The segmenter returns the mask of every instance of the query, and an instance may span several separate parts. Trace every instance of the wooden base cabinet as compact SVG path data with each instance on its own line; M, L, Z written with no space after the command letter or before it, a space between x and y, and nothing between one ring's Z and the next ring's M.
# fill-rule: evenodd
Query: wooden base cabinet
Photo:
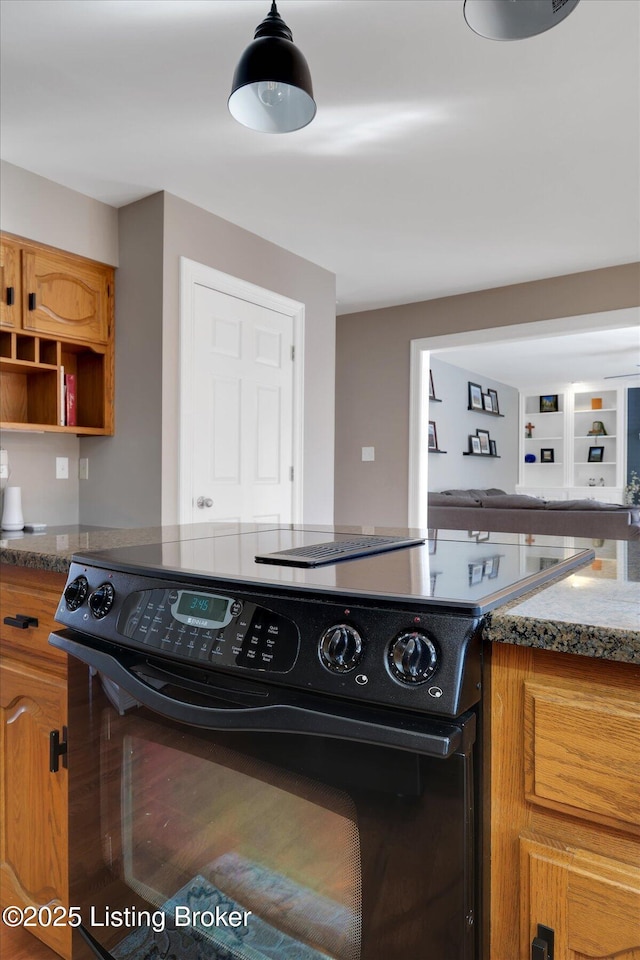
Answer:
M0 704L2 719L0 738L0 886L2 907L13 905L23 908L68 906L68 780L64 754L58 750L57 760L51 756L51 734L56 735L64 751L67 722L67 657L47 645L48 633L55 628L53 618L65 580L65 576L3 565L0 574L0 648L3 656L0 671ZM38 923L29 930L67 960L71 957L71 929ZM19 625L25 616L31 621L25 628Z
M554 960L640 960L640 666L498 644L491 647L487 744L489 759L488 814L490 825L490 891L488 915L488 960L543 960L552 935Z

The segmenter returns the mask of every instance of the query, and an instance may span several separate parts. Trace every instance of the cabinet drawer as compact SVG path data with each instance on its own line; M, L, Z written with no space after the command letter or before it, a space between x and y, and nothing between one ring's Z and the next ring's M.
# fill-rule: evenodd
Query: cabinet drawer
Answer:
M640 833L640 698L592 685L579 690L526 682L524 703L525 719L525 787L527 800L614 826L629 832Z
M51 631L61 626L53 621L60 593L51 593L43 591L37 594L19 586L3 583L0 589L0 647L3 656L15 657L34 666L51 667L59 674L66 670L66 654L48 645L48 638ZM31 625L24 629L4 623L5 618L13 619L18 615L34 617L39 621L37 626ZM60 592L64 583L64 577L60 577Z

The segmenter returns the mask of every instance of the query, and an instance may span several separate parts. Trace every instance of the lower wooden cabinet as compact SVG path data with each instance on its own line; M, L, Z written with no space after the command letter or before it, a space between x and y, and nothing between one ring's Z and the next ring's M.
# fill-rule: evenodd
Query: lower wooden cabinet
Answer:
M23 908L63 905L68 907L68 779L63 755L58 756L56 772L51 769L51 732L57 733L62 744L67 724L67 676L66 657L46 645L65 577L3 565L1 569L0 598L0 705L2 721L0 733L0 885L2 906L13 905ZM29 930L63 957L71 957L71 928L39 924ZM20 618L27 616L38 622L20 627Z
M605 960L615 956L616 960L636 960L640 955L640 867L555 842L551 839L522 837L520 843L520 872L522 916L521 940L526 944L532 944L538 933L537 926L541 920L546 927L554 930L554 958Z
M640 666L498 644L491 648L487 719L487 815L490 833L489 901L487 913L488 960L543 960L546 929L553 931L553 960L640 960Z

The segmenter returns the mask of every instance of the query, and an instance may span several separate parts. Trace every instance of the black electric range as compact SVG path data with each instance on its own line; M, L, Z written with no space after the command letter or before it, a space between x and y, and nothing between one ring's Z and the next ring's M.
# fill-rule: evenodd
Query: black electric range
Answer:
M481 619L488 611L592 559L592 551L546 546L543 558L528 545L477 538L444 539L408 531L388 535L356 533L350 528L276 527L239 527L221 527L219 534L75 555L56 619L108 649L113 646L199 669L241 675L307 691L392 707L456 716L478 700Z

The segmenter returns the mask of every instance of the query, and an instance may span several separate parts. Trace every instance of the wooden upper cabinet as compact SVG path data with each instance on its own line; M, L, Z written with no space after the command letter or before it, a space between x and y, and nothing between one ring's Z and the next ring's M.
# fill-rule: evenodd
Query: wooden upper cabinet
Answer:
M12 235L2 235L0 242L1 257L0 338L0 423L4 429L75 432L79 435L109 435L114 433L114 267Z
M19 329L21 324L21 299L22 293L20 281L20 246L16 243L3 238L0 242L0 327L14 329Z
M85 262L46 250L26 250L22 251L23 263L22 277L23 329L36 333L63 338L105 343L109 335L109 285L112 272L110 268L102 265Z

